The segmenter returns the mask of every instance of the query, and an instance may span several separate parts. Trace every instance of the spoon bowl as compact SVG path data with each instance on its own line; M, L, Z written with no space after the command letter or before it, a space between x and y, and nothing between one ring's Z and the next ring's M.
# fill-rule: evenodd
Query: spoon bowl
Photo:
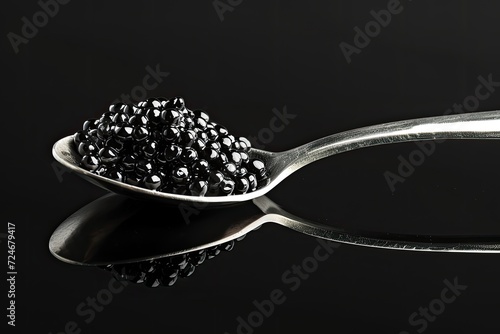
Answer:
M54 144L52 152L55 159L64 166L90 182L101 187L116 193L140 199L159 201L170 205L189 204L204 208L209 206L213 207L229 205L252 200L266 194L288 176L297 170L315 161L337 154L360 148L386 144L425 140L448 139L500 139L500 111L487 111L466 114L450 115L407 120L365 127L331 135L287 151L281 152L272 152L251 148L248 157L263 160L269 173L268 184L255 191L244 194L225 196L209 196L201 197L161 192L147 189L120 182L98 175L79 167L80 156L73 144L73 136L68 136L59 140Z

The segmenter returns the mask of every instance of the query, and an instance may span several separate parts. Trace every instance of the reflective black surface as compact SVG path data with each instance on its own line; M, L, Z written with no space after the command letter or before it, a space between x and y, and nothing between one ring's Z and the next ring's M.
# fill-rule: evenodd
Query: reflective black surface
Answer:
M387 10L388 1L219 1L231 6L221 17L211 1L124 1L59 1L59 11L13 52L7 33L22 35L24 22L42 10L37 1L9 1L2 10L2 88L3 117L0 123L3 153L2 186L4 192L0 236L3 262L6 258L6 222L16 223L18 277L16 296L18 321L16 329L0 323L0 333L86 333L161 334L165 333L208 334L238 333L239 319L258 321L257 308L276 289L283 291L284 300L253 329L254 334L303 333L416 333L426 325L424 333L495 333L499 332L500 268L497 255L415 253L340 246L312 272L300 278L292 269L313 255L318 244L315 239L275 225L264 226L241 242L228 254L223 253L199 267L191 277L177 280L173 288L148 289L132 284L121 288L105 270L65 264L51 255L46 244L55 228L72 213L106 192L54 166L50 150L55 141L80 129L86 118L97 118L114 99L148 96L184 96L190 103L206 110L230 130L271 151L283 151L329 134L362 126L416 117L437 116L473 101L481 78L500 82L499 3L495 1L400 1L403 10L347 63L339 45L342 41L354 45L355 26L362 30L374 18L369 12ZM500 220L498 201L500 160L498 142L472 143L450 141L439 145L402 183L398 182L393 193L384 178L384 172L397 173L400 157L407 160L419 146L407 144L359 150L311 165L286 180L268 195L291 213L314 220L352 228L376 226L389 231L494 232ZM445 278L452 282L455 278L468 288L430 322L418 314L420 309L441 298ZM500 87L478 90L487 97L467 106L472 111L499 109ZM4 299L8 288L3 267L0 286ZM285 112L296 116L285 124L275 115ZM408 320L416 311L419 325L411 325ZM285 272L294 283L281 280ZM95 309L86 299L95 300Z
M216 246L243 236L250 225L264 215L252 202L230 206L224 210L206 209L183 204L173 207L151 202L141 201L113 194L108 194L83 207L65 220L52 235L49 246L52 253L64 262L87 265L102 265L149 260Z

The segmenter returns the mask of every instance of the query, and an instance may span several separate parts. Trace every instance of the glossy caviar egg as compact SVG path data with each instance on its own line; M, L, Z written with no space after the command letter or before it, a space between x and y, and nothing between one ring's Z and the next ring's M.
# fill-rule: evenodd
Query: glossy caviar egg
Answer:
M166 141L170 142L175 143L179 140L180 136L180 132L178 128L176 127L171 126L166 128L165 128L163 132L163 135Z
M136 162L137 162L137 156L133 154L127 154L121 158L121 165L123 170L127 172L129 172L134 171Z
M182 148L180 146L176 145L168 145L164 151L164 154L167 161L169 162L177 160L180 156L182 152Z
M178 124L181 119L181 115L177 110L171 109L166 109L168 110L163 110L161 114L162 121L173 126L178 125Z
M183 98L181 97L176 97L168 101L170 102L171 101L173 107L177 109L181 109L185 107L185 103Z
M190 147L194 142L197 138L197 133L192 130L186 130L180 133L180 139L179 143L183 146L186 147Z
M149 133L148 129L144 126L142 126L138 125L140 126L135 126L133 130L132 137L136 142L141 142L147 140L149 137Z
M162 112L158 109L154 108L151 108L147 110L146 115L151 123L155 125L157 125L161 123L162 122L162 118L161 116Z
M196 139L192 145L191 145L193 149L197 150L196 151L201 153L205 149L206 145L205 141L199 138L197 139Z
M209 176L209 186L213 188L214 187L218 187L220 184L224 179L224 174L221 172L217 170L211 170Z
M235 164L231 162L229 162L225 164L223 168L223 172L227 175L233 176L236 172L237 168Z
M143 115L137 115L137 114L131 117L130 118L128 124L130 124L132 126L142 126L146 127L149 123L149 120L147 116Z
M139 175L144 175L152 173L154 169L154 165L149 161L145 159L140 159L142 160L138 160L135 166L135 172Z
M218 124L214 124L215 131L216 130L217 130L219 134L220 135L224 136L228 134L228 130L223 126Z
M231 149L232 143L231 139L227 136L222 136L224 137L220 137L219 140L218 140L223 151L228 151Z
M179 276L182 277L188 277L192 275L195 271L196 268L194 264L188 263L186 267L179 272Z
M215 151L220 152L221 148L221 144L215 141L210 141L206 143L206 147L208 147L215 150Z
M156 156L158 149L158 143L154 141L148 141L142 148L143 153L146 158L151 159Z
M252 147L250 141L245 137L239 137L238 139L240 143L241 148L246 151L246 150L251 148Z
M118 139L124 140L128 140L132 139L132 137L133 127L130 126L125 123L120 123L116 125L115 124L114 130L115 134Z
M210 167L208 161L204 160L205 159L201 159L196 161L191 165L191 169L194 175L195 175L203 177L208 177L208 175L210 171Z
M242 151L238 153L240 154L242 161L241 159L242 164L247 165L249 161L249 157L247 153Z
M83 156L84 155L94 154L97 153L98 148L97 147L95 144L88 142L81 142L78 147L78 153Z
M249 182L245 177L235 178L235 189L237 193L244 194L248 191L249 187Z
M141 184L144 177L140 175L139 175L135 172L129 172L128 174L127 172L126 183L136 186L138 186Z
M94 171L95 170L99 167L100 161L96 156L92 155L84 155L81 161L80 165L84 168L88 170Z
M217 161L217 162L220 166L224 166L225 164L229 163L229 160L227 156L224 152L221 152L219 155L219 157Z
M114 122L112 123L123 123L128 122L129 118L129 116L125 113L120 113L122 112L115 114L112 121Z
M232 180L228 178L224 178L221 182L219 186L220 189L222 193L226 195L230 195L233 193L235 186L235 182Z
M208 161L213 161L218 159L219 157L219 153L216 151L208 147L206 147L204 148L202 157Z
M125 147L124 142L114 137L111 137L105 141L105 146L111 147L112 148L118 152L121 152Z
M180 156L180 161L187 164L192 162L196 160L198 157L198 155L195 149L189 147L184 149L183 150Z
M261 160L257 159L251 159L248 165L248 170L253 173L256 174L257 178L260 178L266 175L266 169L264 164Z
M218 246L213 246L215 247L208 248L207 251L207 257L208 259L212 259L220 253L220 248L219 250Z
M145 176L142 182L143 182L144 187L148 189L155 190L159 188L161 186L162 182L160 176L159 176L155 174L151 174L146 176Z
M88 131L94 129L96 129L99 123L99 120L97 119L89 119L84 122L82 129L84 131Z
M123 172L117 168L110 168L106 171L105 175L107 178L120 182L124 182L125 179L124 176Z
M201 110L196 110L194 111L193 112L195 116L195 117L203 119L205 122L205 123L209 122L209 115L205 112Z
M248 174L248 170L245 167L241 167L237 169L235 175L237 177L243 177L247 175Z
M208 189L208 185L207 181L201 180L195 180L190 183L189 188L190 194L193 196L205 196L205 193L206 195Z
M189 258L190 262L197 266L202 265L206 258L206 251L204 250L197 250L199 251L194 251L190 253L189 254Z
M236 241L232 240L230 241L220 245L219 248L225 251L230 251L234 248L235 242Z
M99 150L99 156L102 162L106 164L112 164L118 161L119 157L117 151L110 147L104 147Z
M208 128L205 131L206 134L208 138L208 140L210 140L214 141L218 139L219 134L215 129L206 127Z
M172 178L174 182L179 183L185 183L189 180L190 176L190 175L189 171L187 167L183 165L181 165L175 167L172 172Z
M186 254L180 254L182 255L178 255L171 257L170 258L170 263L173 265L178 266L179 269L184 269L188 263L188 259Z
M258 183L257 179L254 174L247 174L246 177L249 182L249 191L253 192L254 191L257 189Z
M240 166L242 162L242 158L240 153L236 151L232 151L229 155L230 161L233 163L238 167Z
M73 141L75 144L77 148L80 143L88 140L88 136L86 132L84 131L79 131L75 133L73 137Z

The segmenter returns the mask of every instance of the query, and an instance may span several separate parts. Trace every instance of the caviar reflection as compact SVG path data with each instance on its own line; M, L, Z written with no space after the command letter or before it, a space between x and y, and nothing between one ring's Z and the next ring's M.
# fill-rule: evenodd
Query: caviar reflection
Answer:
M247 202L218 209L206 209L191 213L185 211L187 203L180 206L167 206L160 203L138 200L114 194L108 194L83 207L66 219L54 232L49 243L50 251L60 260L73 264L97 266L109 270L118 278L153 287L173 285L178 278L191 276L196 268L221 253L231 251L236 243L257 226L253 223L265 214L251 202Z
M246 235L217 246L212 247L171 257L167 257L159 259L132 263L102 266L103 269L110 271L117 280L123 280L138 284L142 284L148 287L160 287L158 286L168 287L174 285L179 278L183 278L191 276L195 271L197 267L214 258L222 252L229 252L234 248L235 242L243 239Z

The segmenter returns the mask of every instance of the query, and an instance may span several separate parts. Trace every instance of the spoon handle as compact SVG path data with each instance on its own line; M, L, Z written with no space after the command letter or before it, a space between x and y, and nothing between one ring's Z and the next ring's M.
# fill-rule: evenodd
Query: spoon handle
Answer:
M448 139L500 139L500 110L491 111L432 117L399 121L360 128L324 137L293 149L281 153L281 157L287 166L280 176L283 178L300 168L313 162L336 154L360 148L378 145L423 140Z

